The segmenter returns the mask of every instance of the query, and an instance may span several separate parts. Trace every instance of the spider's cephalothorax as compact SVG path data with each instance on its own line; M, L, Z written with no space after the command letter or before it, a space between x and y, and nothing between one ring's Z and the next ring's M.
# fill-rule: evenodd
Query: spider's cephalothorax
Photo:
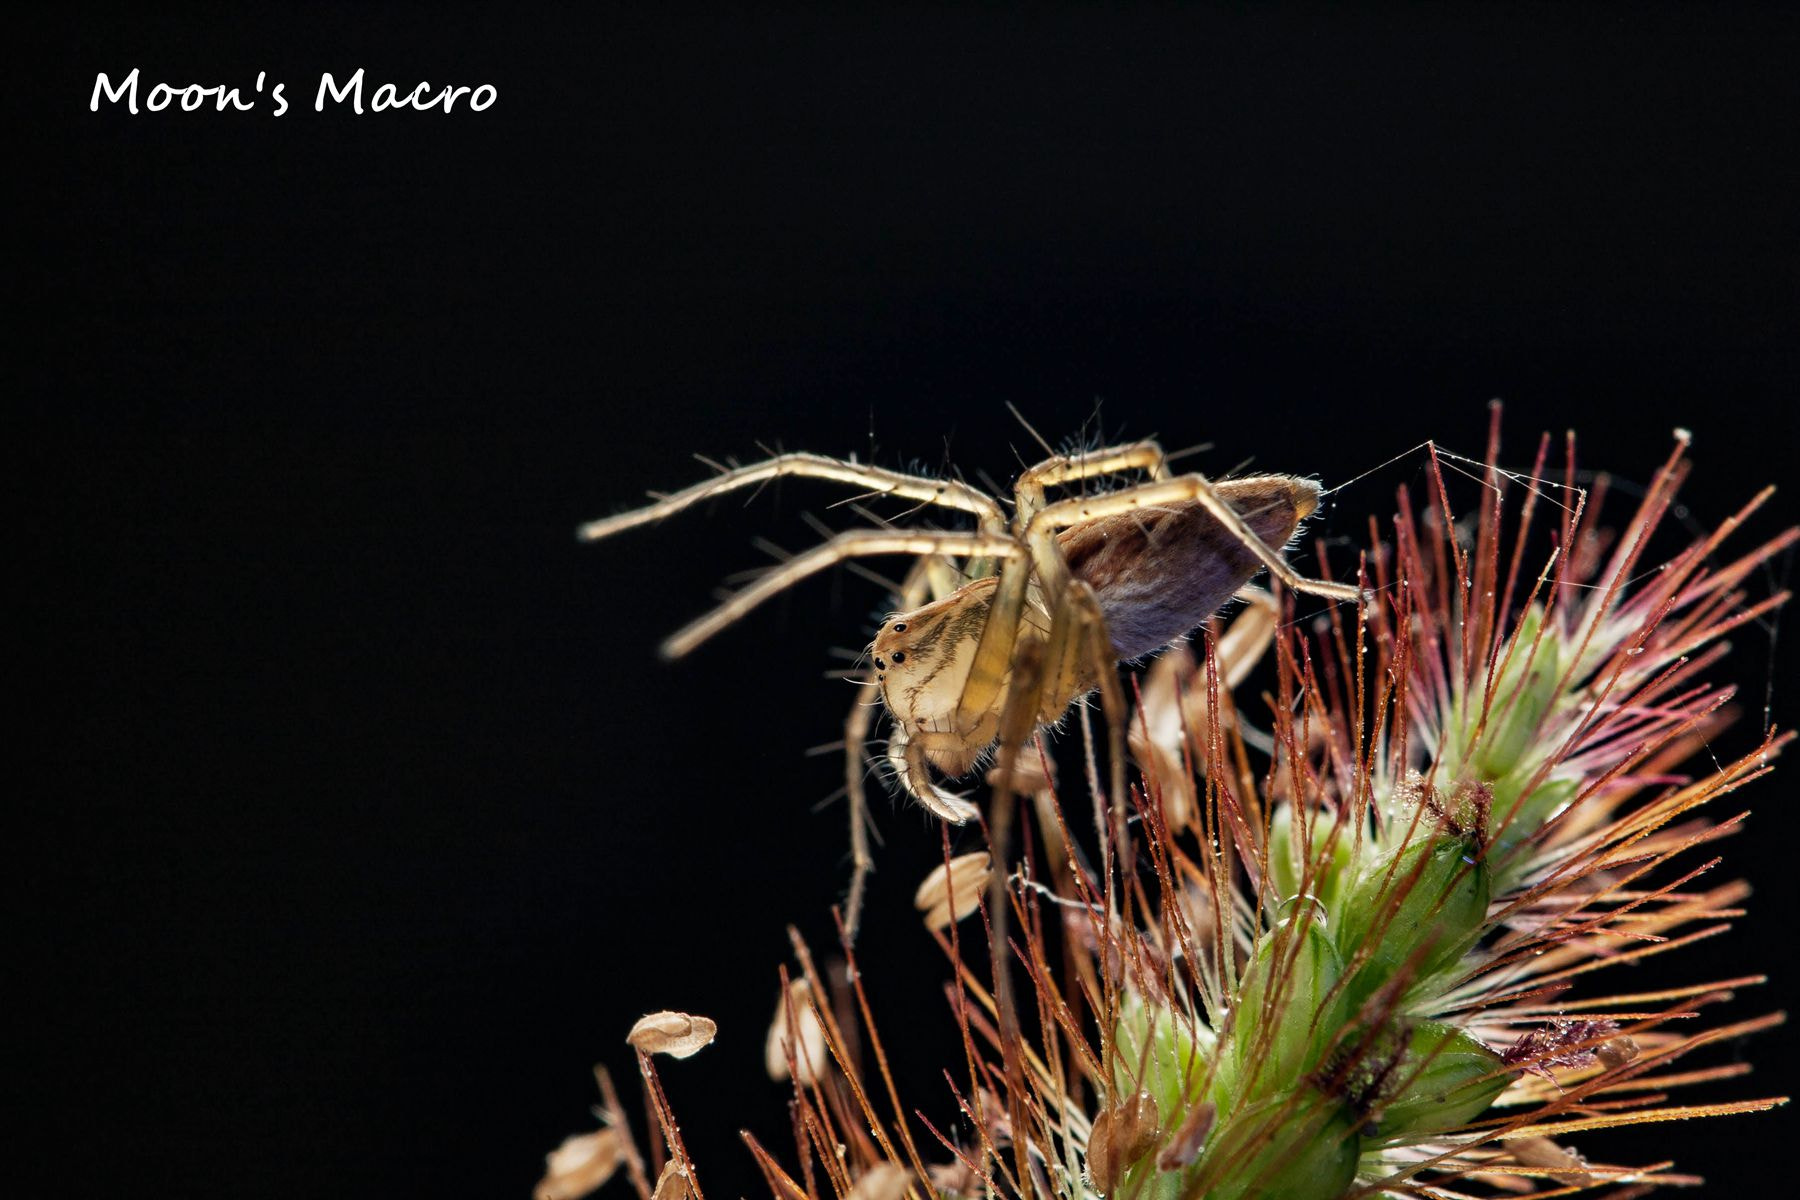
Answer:
M867 554L908 554L917 560L902 589L899 613L885 622L868 654L873 671L846 726L847 770L856 870L847 916L852 929L868 864L863 815L863 750L877 696L893 717L886 758L904 789L947 821L974 817L974 806L940 788L932 774L963 775L993 746L1007 765L1040 726L1056 723L1073 700L1100 688L1118 761L1122 761L1123 703L1113 666L1153 652L1192 631L1265 567L1292 589L1340 599L1356 599L1356 588L1299 577L1278 553L1319 500L1319 485L1290 475L1264 475L1214 482L1198 474L1171 476L1159 446L1145 441L1045 461L1025 471L1016 482L1011 520L994 497L961 482L911 475L816 455L788 454L732 470L641 509L588 524L579 535L589 541L672 514L714 494L784 476L824 478L973 515L979 527L971 531L852 530L790 560L668 640L664 653L682 655L769 596L830 565ZM1147 480L1110 491L1051 500L1050 491L1121 472L1144 472ZM969 582L951 566L962 559L981 575Z
M870 648L884 705L896 721L915 731L950 729L988 617L998 579L989 577L969 583L947 597L886 621ZM935 767L952 776L966 774L986 744L945 748L928 754Z

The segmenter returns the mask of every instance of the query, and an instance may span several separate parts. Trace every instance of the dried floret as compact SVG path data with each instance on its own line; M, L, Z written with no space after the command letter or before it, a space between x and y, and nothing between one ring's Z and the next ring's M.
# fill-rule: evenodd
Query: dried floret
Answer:
M915 905L924 915L924 921L928 929L942 929L976 911L991 881L991 854L986 850L955 857L934 869L918 887L914 900Z
M828 1052L823 1027L813 1007L811 987L805 979L795 979L788 985L779 1002L767 1036L765 1051L766 1068L771 1079L778 1081L794 1078L802 1085L811 1085L820 1077L828 1062Z
M679 1059L690 1057L713 1041L717 1032L717 1024L709 1018L671 1011L664 1011L647 1015L635 1023L626 1040L637 1049L648 1054L662 1053Z
M621 1135L616 1129L605 1128L591 1133L572 1135L546 1157L546 1173L534 1190L534 1200L577 1200L592 1193L611 1178L626 1157Z

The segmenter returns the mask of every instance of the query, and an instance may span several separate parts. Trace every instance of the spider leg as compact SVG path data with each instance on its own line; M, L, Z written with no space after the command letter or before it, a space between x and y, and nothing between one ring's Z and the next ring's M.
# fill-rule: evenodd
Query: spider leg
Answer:
M1052 657L1058 652L1056 644L1064 629L1061 612L1053 621L1051 641L1031 637L1020 642L1014 657L1010 682L997 722L996 770L991 774L996 783L996 801L1007 802L1017 792L1013 770L1018 753L1031 739L1040 721L1040 709L1049 706L1046 683L1052 672L1046 669ZM1004 848L996 846L997 861Z
M778 478L794 476L823 479L866 488L873 492L971 512L988 532L998 534L1006 528L1007 522L995 499L959 480L928 478L806 453L790 453L732 470L657 500L651 505L584 524L577 531L578 540L593 541L673 515L709 497Z
M1153 481L1170 479L1165 453L1156 441L1145 440L1099 449L1087 454L1053 457L1037 464L1023 472L1015 483L1015 526L1021 528L1044 504L1047 489L1092 477L1135 469L1148 471Z
M962 688L954 718L955 729L971 729L998 709L1003 702L1021 638L1022 617L1030 601L1030 586L1034 577L1033 557L1018 554L1018 546L1009 541L1013 554L1001 567L999 579L983 630Z
M844 753L846 796L849 813L852 871L845 907L845 930L853 940L858 930L867 877L874 870L869 841L869 814L864 783L866 741L881 697L878 683L871 676L858 687L855 701L845 721Z
M1117 677L1116 662L1101 606L1091 587L1082 580L1070 579L1056 610L1042 662L1036 717L1037 724L1055 723L1073 700L1097 688L1101 695L1102 712L1108 728L1109 760L1112 768L1111 789L1116 804L1124 799L1124 740L1127 717L1125 699Z
M663 643L662 652L668 659L681 657L774 594L819 571L856 556L883 554L905 554L1007 557L1017 554L1017 547L1009 537L969 532L912 532L867 530L846 532L779 565L711 611L675 633Z
M1109 784L1114 842L1124 854L1125 814L1128 795L1126 787L1126 738L1127 708L1101 606L1091 588L1084 582L1076 581L1069 590L1068 608L1075 614L1078 633L1074 645L1085 661L1078 660L1070 664L1071 678L1059 682L1058 687L1078 688L1083 681L1097 677L1108 740Z
M1013 991L1009 943L1010 906L1008 894L1011 872L1010 847L1017 782L1014 768L1019 751L1035 730L1044 682L1045 640L1029 635L1013 647L1009 680L997 721L998 746L995 770L989 776L995 781L987 829L993 871L988 884L988 908L990 965L1002 1055L1009 1074L1018 1068L1021 1032ZM1066 624L1065 614L1059 609L1051 620L1053 636Z
M1025 539L1034 567L1043 583L1053 615L1035 703L1040 720L1055 721L1073 700L1097 687L1101 694L1103 715L1107 725L1113 841L1120 842L1124 829L1126 705L1117 677L1115 657L1101 606L1091 587L1084 581L1072 578L1057 537L1054 522L1033 519Z
M990 852L998 867L989 881L990 959L1002 1052L1010 1064L1019 1054L1019 1018L1013 996L1008 937L1010 918L1010 842L1018 780L1015 767L1020 751L1031 743L1045 712L1058 717L1070 698L1091 688L1098 679L1112 736L1113 824L1116 830L1123 827L1123 751L1124 705L1099 604L1086 584L1075 580L1050 602L1052 610L1048 638L1033 633L1020 640L1013 655L1010 678L998 720L998 743L994 798L989 817ZM1035 560L1045 555L1061 557L1052 534L1046 532L1033 547ZM1057 837L1046 829L1045 840L1054 845Z
M1056 539L1056 521L1044 519L1065 506L1055 505L1025 519L1023 541L1027 552L1004 563L985 626L963 687L955 717L957 729L970 729L986 714L1001 710L1001 779L1010 782L1011 757L1036 725L1040 710L1052 706L1056 697L1041 694L1047 675L1059 687L1070 652L1067 629L1070 617L1065 604L1072 582L1068 566ZM1041 502L1043 479L1061 483L1086 471L1112 469L1127 459L1143 466L1152 452L1160 462L1160 449L1148 441L1103 452L1082 460L1051 459L1026 472L1017 494L1021 513L1028 511L1035 495ZM1035 582L1038 602L1048 611L1048 631L1036 632L1022 627L1026 610L1033 604L1032 586ZM1034 660L1029 656L1042 650L1048 641L1048 657ZM1064 692L1064 704L1076 693Z
M1148 483L1099 496L1070 499L1048 505L1033 517L1025 539L1030 542L1040 526L1049 529L1067 528L1094 519L1170 503L1196 501L1265 565L1272 575L1297 592L1341 600L1361 600L1363 593L1355 586L1307 578L1294 571L1276 550L1268 546L1229 503L1219 496L1212 483L1203 476L1192 473L1161 482Z

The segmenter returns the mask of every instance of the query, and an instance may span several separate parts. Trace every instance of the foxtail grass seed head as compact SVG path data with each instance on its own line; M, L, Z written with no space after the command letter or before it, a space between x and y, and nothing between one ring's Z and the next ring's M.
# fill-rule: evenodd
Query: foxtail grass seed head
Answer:
M1621 970L1726 929L1749 889L1715 879L1712 846L1743 823L1723 802L1769 769L1788 738L1770 731L1738 758L1697 757L1727 720L1731 687L1714 681L1728 635L1772 612L1787 596L1756 597L1761 566L1800 540L1794 529L1748 549L1728 543L1769 493L1683 544L1665 520L1687 468L1683 434L1632 510L1610 533L1600 514L1607 483L1579 487L1572 436L1556 466L1545 437L1527 474L1500 470L1497 408L1485 463L1428 451L1425 487L1398 492L1392 519L1356 557L1321 563L1320 574L1356 602L1259 600L1149 667L1124 726L1088 720L1085 771L1059 786L1029 742L995 792L1032 796L1029 854L963 853L932 872L914 898L928 928L955 932L1005 874L1006 904L984 909L991 945L962 934L938 940L952 956L949 1015L961 1043L949 1075L955 1112L948 1122L900 1098L880 1030L879 959L867 977L846 937L845 990L823 1024L810 952L795 939L806 973L783 992L766 1040L769 1075L790 1079L797 1171L749 1140L774 1195L896 1200L903 1194L1041 1200L1321 1200L1569 1193L1629 1181L1631 1193L1697 1180L1660 1165L1590 1162L1573 1143L1610 1127L1759 1111L1785 1097L1683 1104L1679 1089L1743 1073L1681 1060L1779 1023L1780 1014L1717 1022L1711 1012L1761 976L1608 989ZM610 1129L564 1143L538 1195L571 1198L618 1166ZM656 1013L632 1032L639 1049L692 1053L702 1018ZM1128 744L1139 775L1128 790L1100 784L1109 748ZM839 1028L845 1012L862 1014L856 1038ZM1260 661L1273 680L1246 692Z
M1668 1063L1723 1036L1752 1032L1767 1020L1688 1035L1665 1027L1724 997L1723 984L1584 1002L1568 1017L1558 1003L1585 975L1677 947L1687 926L1734 915L1741 888L1688 889L1714 863L1680 865L1679 855L1731 828L1706 824L1701 808L1763 772L1785 739L1768 736L1753 754L1688 779L1671 773L1714 728L1728 690L1700 681L1727 632L1786 598L1750 604L1739 588L1757 564L1794 542L1793 530L1736 559L1717 560L1723 533L1704 535L1659 570L1646 570L1645 550L1686 470L1679 444L1606 558L1587 495L1541 470L1525 480L1486 466L1487 495L1469 522L1457 522L1437 464L1422 502L1402 493L1391 544L1375 548L1362 569L1379 598L1359 611L1281 630L1266 769L1247 768L1255 744L1224 697L1237 666L1222 653L1163 658L1145 684L1133 742L1158 814L1143 829L1163 890L1163 918L1138 932L1145 946L1173 942L1182 969L1163 979L1126 969L1112 1023L1113 1087L1162 1095L1166 1122L1185 1129L1203 1103L1204 1145L1121 1165L1111 1137L1097 1147L1123 1196L1336 1198L1356 1184L1375 1194L1410 1195L1513 1175L1517 1188L1580 1187L1623 1177L1625 1169L1596 1167L1535 1131L1595 1128L1767 1107L1779 1098L1728 1105L1664 1105L1653 1089L1683 1083ZM1180 921L1194 877L1204 879L1216 930L1232 939L1210 948ZM1201 1058L1173 1088L1159 1025ZM1532 564L1531 518L1549 507L1553 550ZM1495 503L1510 484L1526 495L1517 517Z

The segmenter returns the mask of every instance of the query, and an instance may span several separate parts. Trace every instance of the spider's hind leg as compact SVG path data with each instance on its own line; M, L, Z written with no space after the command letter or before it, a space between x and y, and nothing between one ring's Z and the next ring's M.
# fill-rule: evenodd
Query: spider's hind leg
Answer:
M1067 705L1068 701L1096 688L1100 694L1102 715L1106 724L1110 806L1114 815L1114 838L1121 836L1126 799L1126 736L1127 707L1116 667L1116 659L1100 604L1091 587L1081 580L1070 580L1061 608L1066 616L1061 648L1053 660L1057 673L1046 680L1045 703Z
M1252 529L1248 521L1221 496L1212 481L1197 473L1126 488L1099 496L1077 498L1049 504L1034 515L1024 533L1024 540L1035 547L1045 531L1063 529L1115 515L1184 502L1196 502L1235 540L1254 555L1272 576L1294 591L1336 600L1357 601L1365 596L1356 586L1301 576ZM1283 478L1297 489L1297 498L1303 501L1298 510L1301 518L1311 513L1316 502L1317 488L1293 477Z

